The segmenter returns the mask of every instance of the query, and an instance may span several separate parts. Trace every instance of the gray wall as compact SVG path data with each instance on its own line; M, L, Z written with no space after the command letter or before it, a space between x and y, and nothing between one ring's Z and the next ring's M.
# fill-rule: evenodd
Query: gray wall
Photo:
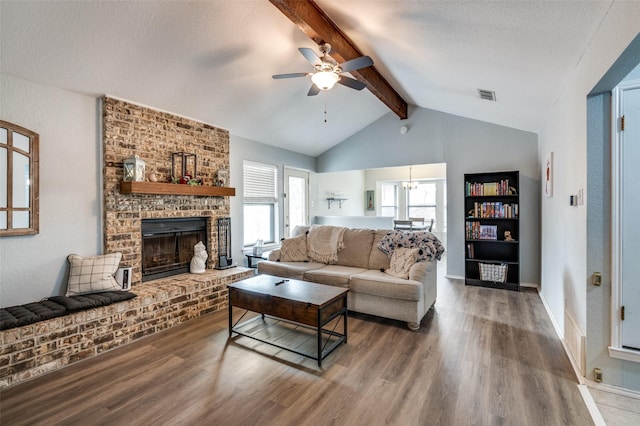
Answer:
M409 119L401 121L391 112L317 158L317 173L325 172L418 164L446 163L447 174L448 240L447 274L452 277L464 277L464 173L520 170L521 246L521 282L536 286L539 282L539 222L540 172L538 168L537 135L532 133L427 109L414 107L410 109ZM409 129L403 136L399 128L405 124Z
M278 148L236 136L231 131L230 138L230 186L236 188L236 196L231 198L232 232L232 255L234 259L234 263L246 266L246 260L243 253L243 160L248 160L278 166L278 190L280 201L278 207L279 216L277 233L279 238L283 238L284 222L284 217L282 197L284 190L284 166L302 169L313 172L315 168L315 157L313 157ZM314 179L311 175L310 180L312 187L309 192L313 193Z
M62 294L66 291L67 255L74 253L83 256L91 256L102 253L102 217L101 174L99 158L101 150L99 103L97 99L0 74L0 109L2 119L27 128L39 134L40 150L40 188L39 192L40 230L38 235L0 238L0 306L4 307L36 301L46 297Z

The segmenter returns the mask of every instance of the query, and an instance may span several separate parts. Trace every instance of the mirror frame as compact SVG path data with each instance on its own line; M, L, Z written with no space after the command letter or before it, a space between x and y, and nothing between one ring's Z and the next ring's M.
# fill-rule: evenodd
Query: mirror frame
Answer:
M7 218L7 229L0 229L0 237L5 236L11 236L34 235L39 233L39 135L31 130L22 127L2 120L0 120L0 127L7 130L7 144L0 142L0 147L7 148L7 166L6 175L1 179L6 181L7 202L7 206L0 206L0 212L6 212ZM29 158L29 179L30 183L29 206L25 208L19 208L13 207L12 197L13 189L13 152L17 152ZM15 211L29 211L29 227L25 228L12 228L12 213ZM13 138L13 132L19 133L29 138L30 148L29 153L14 147L12 142Z

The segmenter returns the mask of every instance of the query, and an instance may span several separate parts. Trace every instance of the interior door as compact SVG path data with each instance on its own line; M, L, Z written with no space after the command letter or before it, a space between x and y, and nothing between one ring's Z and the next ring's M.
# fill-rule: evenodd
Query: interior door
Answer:
M300 225L307 225L309 222L309 172L297 169L287 168L285 166L284 187L285 195L284 199L285 221L284 234L285 238L289 238L291 230Z
M640 134L640 84L623 89L621 98L622 104L621 112L624 117L624 129L621 134L622 192L622 209L621 213L622 231L622 305L624 309L624 319L621 323L622 329L622 346L640 350L640 263L638 259L640 255L640 228L637 223L637 216L640 209L640 196L638 192L638 182L640 182Z

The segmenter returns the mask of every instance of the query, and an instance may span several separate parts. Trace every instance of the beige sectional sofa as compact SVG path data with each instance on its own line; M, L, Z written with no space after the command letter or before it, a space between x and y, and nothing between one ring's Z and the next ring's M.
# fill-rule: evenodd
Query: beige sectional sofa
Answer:
M437 292L436 277L437 265L435 260L425 260L416 262L410 267L408 279L395 277L384 271L390 267L390 257L378 248L378 244L389 231L385 230L355 229L345 228L343 236L344 247L339 251L336 264L328 264L312 261L281 261L281 249L270 252L269 259L258 264L258 273L266 274L349 288L348 301L348 310L406 322L410 330L418 330L422 319L435 302ZM295 227L292 237L300 236L306 234L310 227Z

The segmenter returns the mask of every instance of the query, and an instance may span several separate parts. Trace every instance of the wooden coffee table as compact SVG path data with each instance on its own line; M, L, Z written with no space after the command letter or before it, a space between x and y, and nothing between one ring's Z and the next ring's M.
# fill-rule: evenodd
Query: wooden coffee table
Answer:
M348 289L267 275L259 275L229 285L229 338L235 333L317 360L320 367L324 358L343 342L347 343L347 299ZM283 321L296 327L303 327L314 331L315 343L311 351L302 344L288 345L282 343L283 339L277 340L272 338L274 333L264 332L268 320L272 320ZM234 325L233 318L233 307L244 309L245 313ZM249 311L261 314L241 323L242 318ZM342 333L335 330L340 320L342 316L343 329ZM333 329L324 328L335 319Z

